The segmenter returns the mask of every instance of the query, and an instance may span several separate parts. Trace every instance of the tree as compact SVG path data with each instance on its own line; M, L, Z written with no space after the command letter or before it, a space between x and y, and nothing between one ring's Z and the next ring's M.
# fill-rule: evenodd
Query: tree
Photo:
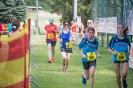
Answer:
M60 15L62 15L62 20L66 20L70 22L72 19L73 21L73 7L74 1L72 0L39 0L39 5L43 7L45 11L47 11L51 13L56 13ZM82 22L86 24L87 21L90 17L90 12L91 6L90 2L91 4L90 0L78 0L78 10L77 8L78 14L77 12L78 16L81 16L82 20Z
M11 18L15 16L16 17L21 21L25 20L26 16L26 8L24 2L24 0L1 0L0 3L0 13L1 11L0 16L0 20L4 23L9 23Z

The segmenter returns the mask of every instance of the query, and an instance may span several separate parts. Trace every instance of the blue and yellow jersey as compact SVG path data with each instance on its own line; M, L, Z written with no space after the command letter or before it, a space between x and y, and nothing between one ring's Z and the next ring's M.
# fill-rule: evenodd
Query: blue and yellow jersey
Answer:
M81 42L78 46L81 50L82 48L83 55L84 53L87 57L87 58L83 58L82 56L82 62L89 62L92 60L88 59L90 57L94 57L95 60L96 58L96 52L98 48L98 41L95 37L93 40L89 40L88 37L84 37L86 38L83 38Z
M126 35L122 38L119 38L118 35L114 35L110 41L108 48L113 49L113 50L118 52L117 55L113 55L113 59L112 57L113 61L128 61L129 60L128 49L130 45L131 47L130 39L128 35Z

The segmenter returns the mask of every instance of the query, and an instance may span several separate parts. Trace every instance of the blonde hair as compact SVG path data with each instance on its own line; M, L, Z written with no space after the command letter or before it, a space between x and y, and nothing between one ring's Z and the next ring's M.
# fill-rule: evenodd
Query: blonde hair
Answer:
M90 19L87 21L87 24L88 27L94 27L93 21ZM88 23L92 23L90 24L88 24Z

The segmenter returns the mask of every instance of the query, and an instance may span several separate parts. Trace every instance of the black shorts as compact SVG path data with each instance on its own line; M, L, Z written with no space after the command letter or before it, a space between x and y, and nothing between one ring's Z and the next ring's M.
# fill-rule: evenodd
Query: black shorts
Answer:
M52 47L55 47L56 43L56 41L52 41L48 39L46 39L47 46L49 43L50 43Z
M61 52L72 53L72 48L61 48L63 47L60 48Z
M84 71L85 70L88 70L91 66L95 66L96 68L96 60L89 62L82 62L83 66Z
M123 62L118 61L114 61L114 63L122 63L127 62L128 64L128 61L121 61Z

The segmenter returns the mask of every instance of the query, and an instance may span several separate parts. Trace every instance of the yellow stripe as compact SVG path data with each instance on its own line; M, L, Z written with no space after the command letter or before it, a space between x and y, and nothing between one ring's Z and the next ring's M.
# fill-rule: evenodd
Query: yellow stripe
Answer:
M29 74L29 50L26 55L26 78Z
M20 33L14 36L15 37L12 37L8 38L10 37L5 37L1 36L0 39L0 41L9 42L10 42L21 37L26 34L28 34L28 26L27 23L25 29L21 29Z
M22 82L24 79L24 58L25 57L21 58L11 61L5 62L0 63L0 88L3 87L9 86L15 84L19 82ZM26 66L27 70L26 70L28 73L28 63L26 60L27 65ZM28 54L27 52L26 56L27 58ZM28 74L27 72L26 76L27 78Z

